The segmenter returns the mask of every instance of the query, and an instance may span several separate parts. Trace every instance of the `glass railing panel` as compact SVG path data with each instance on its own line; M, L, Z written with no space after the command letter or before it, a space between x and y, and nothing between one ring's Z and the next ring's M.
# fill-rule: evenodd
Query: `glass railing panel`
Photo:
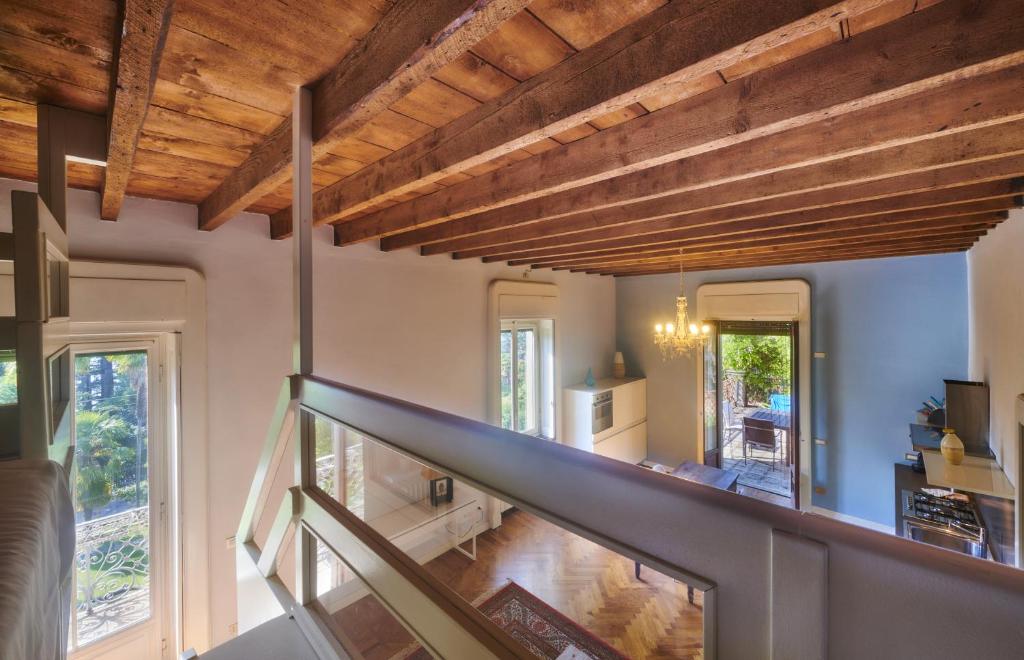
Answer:
M320 540L316 539L317 576L315 608L336 638L354 658L373 660L430 658L417 637L394 615L345 562Z
M592 658L687 657L701 652L703 629L703 597L696 589L690 602L688 586L645 565L638 568L634 561L524 511L512 509L501 515L501 524L477 535L475 560L451 548L423 564L427 571L471 603L528 649L543 656L555 651L555 657L572 647Z
M483 520L483 494L386 446L355 431L321 418L316 419L316 484L323 491L392 542L401 539L403 543L395 543L401 550L409 538L441 521L455 529L454 521L461 528L475 525Z
M703 598L701 592L648 566L638 566L633 560L529 513L507 507L493 497L399 453L379 441L324 419L317 419L317 482L321 488L376 530L438 580L537 655L556 658L571 647L594 658L692 657L701 655L703 634ZM318 571L318 582L328 579Z

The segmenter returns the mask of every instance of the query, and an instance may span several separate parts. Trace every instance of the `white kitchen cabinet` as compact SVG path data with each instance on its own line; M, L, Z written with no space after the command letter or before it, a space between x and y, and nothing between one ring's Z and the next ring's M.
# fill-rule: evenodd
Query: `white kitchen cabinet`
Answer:
M564 392L565 427L563 442L579 449L634 463L638 463L646 458L646 380L642 378L610 378L597 381L593 388L582 384L566 388ZM596 432L593 425L595 397L607 393L611 394L612 421L609 428ZM598 451L597 447L603 445L604 449Z
M613 432L618 432L635 425L646 419L646 379L636 379L613 387Z
M647 449L647 422L643 421L618 433L604 439L594 444L593 451L596 454L631 463L636 464L646 459Z

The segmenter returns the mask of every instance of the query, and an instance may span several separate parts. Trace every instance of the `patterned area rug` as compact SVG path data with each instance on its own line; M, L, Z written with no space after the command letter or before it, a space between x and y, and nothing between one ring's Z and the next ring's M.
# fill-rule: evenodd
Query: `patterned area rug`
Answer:
M568 650L566 657L579 658L592 658L596 660L625 660L625 656L515 583L511 581L476 607L536 657L555 660ZM414 660L430 658L429 654L417 644L391 659Z

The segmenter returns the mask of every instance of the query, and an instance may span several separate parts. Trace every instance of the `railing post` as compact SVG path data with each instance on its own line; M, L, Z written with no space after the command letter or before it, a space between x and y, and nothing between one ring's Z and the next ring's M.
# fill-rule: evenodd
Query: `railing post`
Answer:
M295 92L292 120L293 197L292 202L293 216L294 322L293 371L300 375L311 375L313 371L312 208L312 90L300 87ZM316 563L315 542L313 536L300 524L296 531L296 599L301 606L314 601L316 594ZM315 440L314 417L306 412L301 412L295 428L295 482L303 492L315 482Z

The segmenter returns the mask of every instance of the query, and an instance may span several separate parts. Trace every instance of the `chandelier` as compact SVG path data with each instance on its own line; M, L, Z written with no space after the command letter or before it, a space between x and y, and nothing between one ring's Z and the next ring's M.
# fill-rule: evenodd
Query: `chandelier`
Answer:
M682 249L680 249L680 294L676 299L676 312L674 321L663 324L658 322L655 326L654 342L660 350L664 359L673 358L688 355L698 349L702 350L710 336L711 328L707 323L700 326L688 318L687 299L684 295Z

